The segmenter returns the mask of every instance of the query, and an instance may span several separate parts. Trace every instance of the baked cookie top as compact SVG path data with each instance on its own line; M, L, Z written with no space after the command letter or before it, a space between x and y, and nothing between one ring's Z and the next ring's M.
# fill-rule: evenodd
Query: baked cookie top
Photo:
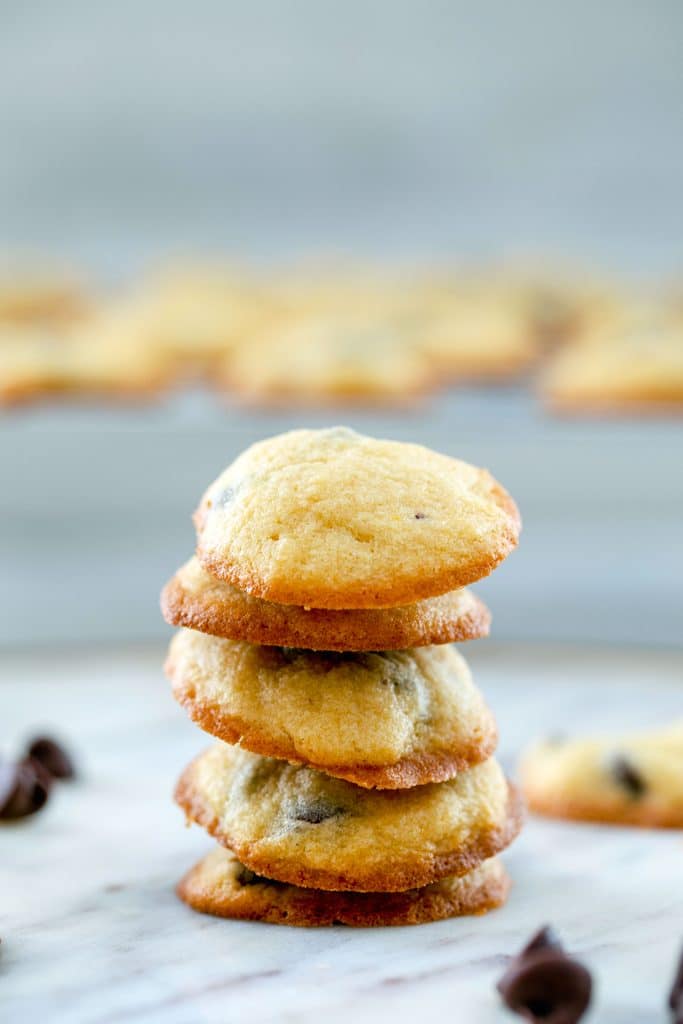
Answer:
M255 643L331 651L364 651L393 650L474 639L488 635L491 618L487 607L468 589L462 588L409 605L383 609L334 610L305 608L264 601L217 579L205 570L197 558L193 557L179 569L163 590L161 600L162 611L167 622L218 636Z
M186 369L214 368L230 353L251 339L254 330L274 316L274 302L269 300L261 282L228 266L198 265L168 268L146 282L139 293L139 304L146 312L148 324L148 343L163 350L180 361Z
M68 323L79 318L88 309L89 300L83 284L77 276L62 268L34 266L10 266L3 258L0 262L0 323L16 324L57 325Z
M397 893L363 893L319 891L276 882L256 874L243 866L230 851L219 846L194 866L179 883L177 891L180 898L195 910L220 917L299 926L318 926L339 924L360 927L418 924L453 917L483 913L503 903L509 890L509 880L501 863L495 858L486 861L462 877L448 877L425 887Z
M669 314L641 313L588 334L580 341L561 350L548 367L541 382L544 397L551 406L560 410L615 411L642 408L683 409L683 319L677 320Z
M496 746L496 722L473 683L465 660L449 645L375 653L314 652L289 648L256 646L183 629L172 641L166 666L176 697L197 724L217 737L260 754L305 764L362 786L392 789L445 780L490 756Z
M422 395L435 385L435 371L416 343L415 332L392 317L338 310L332 313L318 313L299 317L290 322L278 322L255 334L249 343L227 356L220 375L223 383L247 403L283 404L295 401L313 405L335 401L404 403Z
M520 828L520 806L493 758L448 781L392 792L364 789L305 767L296 766L218 743L192 762L183 774L176 789L176 800L190 819L203 826L253 871L292 884L322 889L365 891L398 891L425 885L449 874L462 875L509 844Z
M606 736L593 739L550 739L532 746L521 759L520 769L522 786L531 810L553 816L652 827L683 827L683 719L663 729L620 736Z
M417 445L371 439L343 427L320 430L295 430L255 444L238 457L207 490L195 514L199 557L208 572L255 596L276 602L316 608L373 608L408 604L453 590L490 573L516 545L520 528L519 514L509 494L484 470Z
M501 379L517 374L530 367L539 354L538 341L529 319L524 317L520 307L508 297L503 297L486 291L460 294L457 291L446 300L435 302L428 314L420 337L421 347L441 375L445 374L452 379Z

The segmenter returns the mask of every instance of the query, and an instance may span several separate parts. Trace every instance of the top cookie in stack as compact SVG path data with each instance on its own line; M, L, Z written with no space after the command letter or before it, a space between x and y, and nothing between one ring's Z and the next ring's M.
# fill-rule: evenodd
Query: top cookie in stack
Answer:
M162 608L168 622L186 627L173 640L167 665L176 696L203 729L243 749L241 753L219 744L187 767L175 795L186 812L233 852L216 851L181 882L180 895L195 908L224 915L307 924L338 920L356 924L407 923L485 910L503 901L508 883L494 855L512 839L519 826L519 803L493 758L496 726L462 659L447 643L486 635L489 612L463 585L490 573L517 544L520 524L515 503L487 472L415 445L369 439L345 428L295 431L251 446L210 486L196 513L198 555L179 570L163 591Z
M514 501L486 471L415 445L367 438L345 427L316 431L300 429L257 444L245 451L207 490L196 513L199 559L211 575L255 596L271 602L323 609L368 609L410 604L458 588L489 574L517 544L520 522Z

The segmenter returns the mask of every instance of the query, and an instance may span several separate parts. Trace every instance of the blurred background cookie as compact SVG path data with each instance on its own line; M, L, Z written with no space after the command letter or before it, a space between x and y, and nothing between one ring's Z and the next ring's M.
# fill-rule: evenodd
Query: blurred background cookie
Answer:
M287 318L273 323L263 332L253 334L223 362L219 378L227 390L246 403L288 407L334 404L398 405L411 404L436 386L437 370L421 352L415 333L388 315L384 317L340 309L335 314L302 314L291 322Z
M656 828L683 828L683 720L662 728L638 733L590 738L557 738L542 742L526 751L520 765L520 775L525 796L532 811L556 817Z
M83 281L75 274L59 268L41 265L40 261L19 257L15 259L7 254L0 258L0 324L55 326L72 322L87 312L91 300Z
M579 336L574 344L561 351L550 364L542 380L543 395L551 407L559 411L617 414L626 412L659 413L683 412L683 318L677 318L670 309L646 307L618 312Z

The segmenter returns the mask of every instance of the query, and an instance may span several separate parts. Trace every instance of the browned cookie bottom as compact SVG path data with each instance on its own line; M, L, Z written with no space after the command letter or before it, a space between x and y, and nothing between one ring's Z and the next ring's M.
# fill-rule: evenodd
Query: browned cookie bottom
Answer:
M269 880L250 871L229 851L219 847L198 862L182 879L177 888L179 898L197 911L220 917L296 926L325 926L339 924L357 927L390 926L426 923L453 917L482 914L503 904L509 892L510 880L501 862L495 858L489 859L464 876L446 878L424 887L401 892L382 893L334 892L303 888Z

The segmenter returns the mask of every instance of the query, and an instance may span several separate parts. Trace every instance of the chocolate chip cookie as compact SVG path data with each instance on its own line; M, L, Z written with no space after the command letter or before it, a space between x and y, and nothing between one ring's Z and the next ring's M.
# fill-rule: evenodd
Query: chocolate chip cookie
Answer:
M175 798L189 819L201 825L252 871L290 884L319 889L390 892L424 886L449 875L463 875L507 846L521 828L521 801L507 783L497 762L492 758L449 781L397 791L367 790L305 767L295 766L218 743L190 764L178 782Z
M219 847L196 864L179 883L177 891L181 899L195 910L220 917L299 926L349 925L356 927L390 926L426 923L447 918L482 914L504 903L510 886L509 879L501 863L495 858L489 859L461 877L446 877L425 887L392 893L334 892L303 888L267 879L245 868L229 850Z
M412 402L434 388L438 380L434 368L417 344L414 332L392 318L338 310L331 314L320 313L296 318L293 322L278 322L251 338L250 343L229 354L218 374L223 386L236 394L238 399L251 405L324 405L342 401L346 404L404 404Z
M168 623L219 636L251 643L331 651L362 651L399 650L411 647L471 640L488 635L491 617L484 603L468 589L462 588L409 605L383 609L332 610L297 607L262 600L217 579L205 570L195 556L179 569L162 591L161 604L163 615Z
M645 827L683 828L683 719L663 729L621 736L606 736L593 739L551 739L537 744L527 751L520 764L520 778L530 809L549 816Z
M392 789L445 780L491 756L496 744L495 721L474 684L464 659L449 645L399 651L339 653L253 645L183 630L173 639L166 665L175 695L196 723L217 737L260 754L305 764L365 787Z
M199 559L211 574L255 596L271 601L307 607L337 609L378 608L409 604L456 589L490 573L516 546L521 524L515 503L487 471L412 444L375 440L345 428L293 431L256 444L246 451L209 487L196 513Z

